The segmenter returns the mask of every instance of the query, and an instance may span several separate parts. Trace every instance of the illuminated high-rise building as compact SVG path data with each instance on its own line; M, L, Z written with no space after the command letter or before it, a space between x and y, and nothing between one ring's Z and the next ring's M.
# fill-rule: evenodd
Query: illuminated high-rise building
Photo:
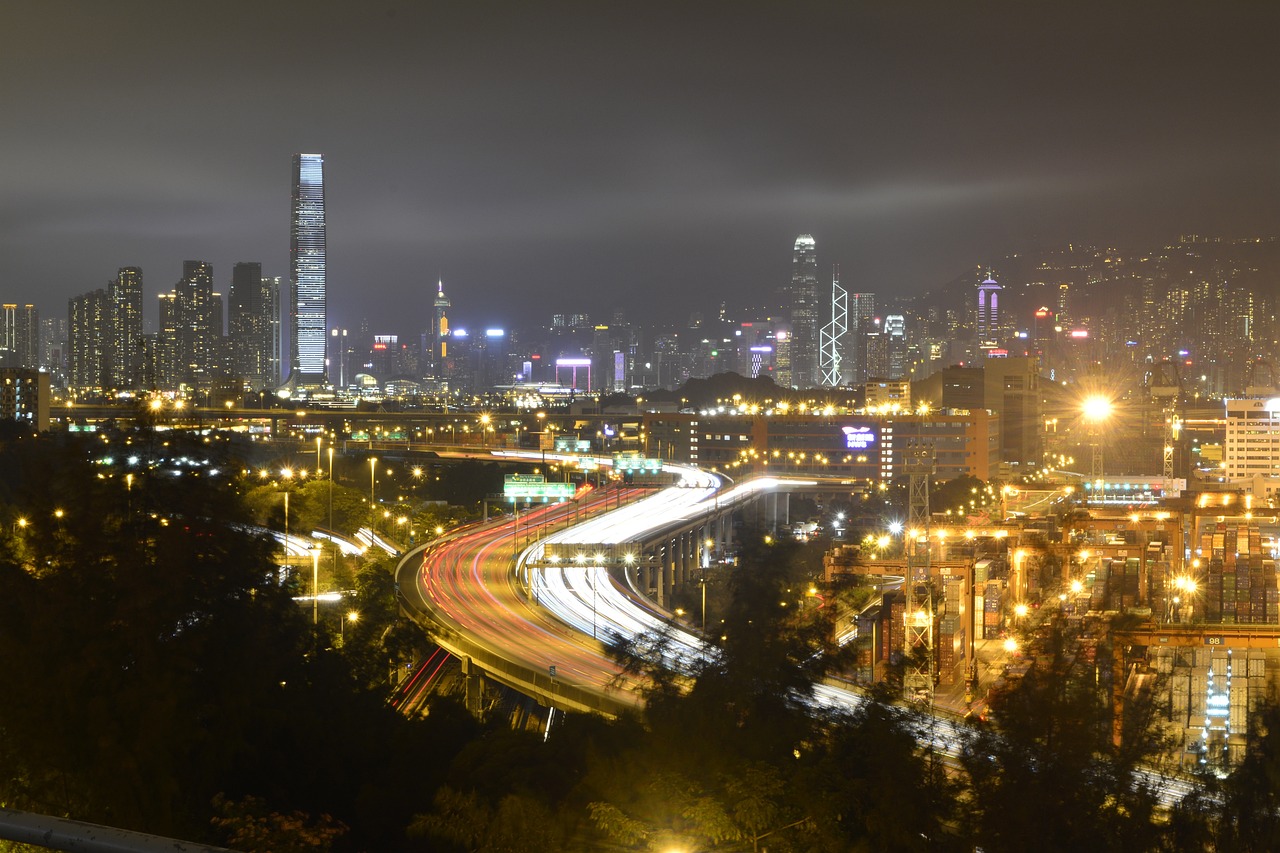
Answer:
M900 314L891 314L886 316L883 326L886 354L886 376L890 379L900 379L907 375L907 355L906 322L905 316Z
M111 384L117 389L137 389L142 387L143 363L143 273L139 267L123 267L118 270L117 276L108 286L108 298L111 315L109 366Z
M173 300L167 305L162 299L161 318L161 334L172 334L168 372L161 371L161 379L169 388L184 384L206 389L212 376L221 373L222 327L223 318L220 294L213 292L213 267L205 261L189 260L183 262L183 275L172 291ZM170 309L170 317L165 316L165 307Z
M875 293L858 292L847 294L847 327L848 333L845 337L841 363L842 367L842 385L865 383L872 374L868 361L868 334L877 331L875 320Z
M292 307L291 348L292 367L290 381L297 387L317 387L326 383L326 345L327 341L325 204L323 174L323 156L318 154L295 154L293 158L290 289Z
M68 384L71 390L90 393L103 391L109 384L108 361L110 308L107 292L103 288L70 299L68 303Z
M801 388L810 388L819 385L821 378L818 373L820 344L819 337L819 317L821 312L818 283L818 271L815 240L810 234L802 234L796 240L793 252L792 280L788 293L791 324L790 345L790 377L778 376L780 384Z
M0 326L0 365L6 367L35 369L40 366L39 342L40 342L38 310L31 304L3 304L3 320Z
M996 342L999 334L999 294L1002 288L990 275L978 287L978 299L976 323L976 332L979 343L988 342Z
M244 262L235 264L228 302L228 338L231 356L231 372L242 380L253 390L261 390L279 383L277 352L278 311L277 302L278 279L261 277L261 263Z
M158 324L153 353L155 364L153 375L155 387L170 388L176 386L180 370L177 353L178 323L177 300L175 292L158 294Z
M427 360L429 370L434 378L440 379L444 376L446 361L448 357L448 341L450 334L448 311L451 307L451 302L444 292L442 280L439 280L437 293L433 303L434 317L431 335L431 353Z

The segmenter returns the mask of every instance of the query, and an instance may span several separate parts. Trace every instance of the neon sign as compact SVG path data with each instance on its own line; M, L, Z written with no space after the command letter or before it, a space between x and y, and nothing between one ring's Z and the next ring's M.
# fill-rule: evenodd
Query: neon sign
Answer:
M847 449L858 450L865 450L875 444L876 438L875 434L870 426L846 426L841 428L845 436Z

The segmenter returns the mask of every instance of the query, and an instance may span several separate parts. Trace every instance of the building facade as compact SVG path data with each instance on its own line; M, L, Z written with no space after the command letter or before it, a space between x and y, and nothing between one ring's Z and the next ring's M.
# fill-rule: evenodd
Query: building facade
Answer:
M143 367L143 273L139 267L121 267L108 289L111 316L109 368L112 385L118 389L137 389L142 387Z
M1223 453L1223 468L1228 482L1252 484L1256 477L1261 482L1280 475L1280 398L1267 399L1229 399L1225 401L1226 426Z
M27 368L34 369L41 366L40 351L40 326L38 312L34 305L4 304L2 322L0 329L0 366L11 368Z
M297 387L319 387L326 382L327 307L326 296L326 231L323 156L318 154L295 154L293 158L290 270L290 287L292 314L290 356L293 362L289 380Z
M250 390L261 390L279 385L278 364L278 279L264 278L261 273L261 264L256 262L242 262L235 265L228 297L228 340L232 374L241 379Z
M778 382L798 388L810 388L821 384L818 373L819 353L819 318L822 312L819 302L818 271L815 240L811 235L803 234L797 238L793 252L792 280L788 292L791 323L790 348L790 377L778 376Z
M108 294L104 289L98 289L70 299L68 305L68 336L67 373L68 385L73 392L88 393L101 393L109 387L110 379L108 371L109 325L110 312Z
M49 374L35 369L18 369L0 368L0 419L15 420L29 425L38 432L48 430L49 422L50 390Z

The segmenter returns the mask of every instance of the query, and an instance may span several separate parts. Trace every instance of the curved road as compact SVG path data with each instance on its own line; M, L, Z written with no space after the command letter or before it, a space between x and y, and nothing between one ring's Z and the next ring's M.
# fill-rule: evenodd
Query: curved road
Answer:
M520 518L478 528L432 547L420 562L411 554L401 565L402 590L409 599L403 575L407 566L413 569L411 604L430 611L435 619L495 655L539 673L555 666L559 679L633 707L640 701L633 689L617 689L620 668L593 635L635 636L651 628L666 627L673 641L669 665L679 667L682 659L706 653L698 636L672 626L671 616L653 607L638 591L619 588L597 557L585 552L563 567L546 563L540 571L524 567L527 559L541 560L545 543L593 545L637 541L667 525L696 518L708 512L708 501L740 500L777 485L775 480L750 481L718 494L719 478L693 468L668 466L682 476L679 486L624 504L635 492L588 494L578 508L578 523L538 538L518 556L518 524L553 527L567 522L570 511L564 504L539 508ZM924 738L942 752L957 755L962 739L961 724L937 716ZM1191 790L1186 781L1144 770L1146 781L1158 788L1169 805ZM831 685L820 685L815 698L820 704L848 708L863 701L856 692ZM517 563L538 603L533 605L516 589ZM611 502L624 505L609 511Z
M610 686L621 671L598 641L572 630L526 598L517 588L514 564L520 543L539 534L540 527L548 530L602 513L621 502L631 501L647 490L612 487L587 493L575 502L549 504L448 537L409 554L399 568L400 592L408 605L430 614L431 620L490 654L536 673L548 673L554 665L557 679L597 694L606 694L625 705L634 706L640 702L636 694Z

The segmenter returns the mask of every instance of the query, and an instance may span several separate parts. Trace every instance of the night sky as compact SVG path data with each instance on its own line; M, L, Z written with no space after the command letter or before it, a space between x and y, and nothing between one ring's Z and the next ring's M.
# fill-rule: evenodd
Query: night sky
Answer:
M931 287L1014 250L1085 240L1125 246L1187 234L1280 235L1280 11L1274 3L960 3L649 2L517 3L69 2L0 0L0 300L36 303L43 315L66 315L66 298L104 285L123 264L144 267L148 329L155 327L155 294L175 284L185 258L209 260L224 294L236 260L259 260L266 274L287 277L290 156L299 150L326 155L330 324L356 328L366 316L377 333L412 334L425 327L437 276L443 276L459 325L516 325L580 310L605 321L619 308L636 320L684 320L690 311L763 303L789 276L791 244L801 231L815 235L821 268L839 263L845 287L889 295Z

